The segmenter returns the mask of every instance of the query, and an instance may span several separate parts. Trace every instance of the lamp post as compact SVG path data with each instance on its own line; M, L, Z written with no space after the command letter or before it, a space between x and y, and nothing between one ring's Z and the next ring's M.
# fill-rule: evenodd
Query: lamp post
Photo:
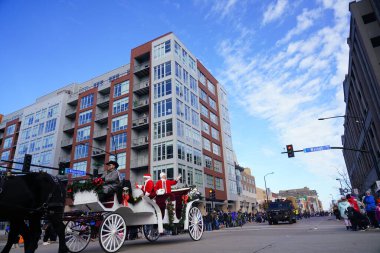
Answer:
M343 189L342 183L340 178L336 178L336 180L340 182L341 189Z
M266 193L267 205L269 206L268 191L266 183L266 176L271 175L269 174L274 174L274 172L270 172L272 173L267 173L264 177L265 187Z

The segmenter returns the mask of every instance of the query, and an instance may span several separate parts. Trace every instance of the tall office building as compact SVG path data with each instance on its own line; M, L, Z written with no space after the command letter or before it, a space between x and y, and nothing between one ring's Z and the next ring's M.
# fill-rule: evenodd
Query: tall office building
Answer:
M376 190L376 180L380 180L379 162L380 158L380 64L380 6L379 1L371 0L362 0L364 1L351 2L349 8L351 13L350 34L347 41L350 48L349 59L349 69L343 84L346 107L344 130L342 141L344 147L360 150L365 150L369 152L360 152L345 150L343 152L349 177L353 188L358 190L361 194L369 189Z
M101 173L106 160L117 160L121 177L129 178L133 182L142 183L143 173L151 173L154 180L158 180L160 172L165 172L170 179L182 175L179 186L190 185L197 185L207 199L209 190L215 189L218 208L228 208L227 199L237 200L232 196L237 194L237 179L232 144L226 91L211 74L173 33L168 33L131 50L130 63L107 73L80 84L71 84L41 98L37 99L36 103L10 115L6 115L0 126L0 140L2 139L1 157L6 160L22 161L24 154L33 154L33 163L56 167L59 162L69 162L74 170L89 173L96 167ZM205 208L212 208L208 201ZM76 178L81 175L69 175Z

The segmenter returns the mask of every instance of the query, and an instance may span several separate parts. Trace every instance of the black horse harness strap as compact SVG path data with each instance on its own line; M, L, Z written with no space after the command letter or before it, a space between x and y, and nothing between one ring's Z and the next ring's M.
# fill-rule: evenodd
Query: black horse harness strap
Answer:
M0 193L1 195L4 189L4 186L5 182L7 179L6 175L2 174L0 176Z
M39 209L43 209L46 213L49 207L60 207L64 206L64 203L57 201L59 202L51 202L53 195L58 188L60 195L61 199L64 197L62 193L61 186L58 178L53 176L49 174L51 178L54 183L54 188L49 194L46 200Z

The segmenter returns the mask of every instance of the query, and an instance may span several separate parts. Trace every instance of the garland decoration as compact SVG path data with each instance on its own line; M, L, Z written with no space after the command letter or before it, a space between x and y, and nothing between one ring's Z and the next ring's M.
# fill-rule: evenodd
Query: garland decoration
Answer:
M168 213L169 227L173 227L174 215L174 206L170 198L167 198L166 203L166 207L168 211Z
M102 192L103 188L102 185L103 187L104 182L102 178L95 178L95 179L76 181L75 180L72 184L68 185L67 190L68 197L73 198L74 194L78 192L89 191L93 191L97 193L98 194Z

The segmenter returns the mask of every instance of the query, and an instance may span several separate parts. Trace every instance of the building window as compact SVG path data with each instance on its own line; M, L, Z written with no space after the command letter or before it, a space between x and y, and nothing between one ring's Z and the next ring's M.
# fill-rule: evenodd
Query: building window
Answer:
M191 146L186 146L186 160L187 162L192 163L193 161L193 151Z
M74 159L77 159L84 158L88 157L89 150L89 146L87 145L77 145L75 148L75 152Z
M80 109L83 109L93 106L94 94L91 94L81 98L80 107Z
M113 119L112 120L112 132L123 130L127 129L128 121L128 114L126 115L120 116Z
M171 136L173 133L172 119L169 119L165 120L157 122L154 123L154 139L165 138L163 137Z
M117 114L128 110L129 99L130 98L127 97L123 98L113 102L113 114Z
M11 147L12 142L13 138L12 137L8 137L10 138L7 138L4 140L3 149L7 149Z
M194 59L190 56L189 57L189 67L193 70L195 71L196 69L196 64Z
M129 93L129 80L128 80L126 81L125 81L121 83L115 85L114 88L114 93L113 97L115 98L123 95Z
M199 122L200 120L199 113L195 112L197 111L192 110L192 115L191 113L192 120L192 124L197 127L199 127Z
M211 122L212 122L217 125L218 125L218 118L214 113L210 112L210 116Z
M209 175L206 174L206 187L210 188L214 188L214 183L213 176Z
M196 94L192 93L191 94L191 104L194 108L198 109L199 107L198 98Z
M375 48L380 46L380 36L376 36L378 37L371 38L371 42L373 47Z
M127 147L127 134L125 131L124 133L118 134L113 136L113 138L111 138L110 145L110 150L113 151L120 149L123 149Z
M186 159L185 155L186 151L185 148L186 150L186 145L180 142L177 142L178 160L179 159L184 160Z
M48 108L47 113L47 118L50 118L56 115L57 115L58 111L58 104L54 105Z
M175 54L181 58L181 47L175 40Z
M1 156L1 160L8 160L10 155L10 151L6 151L4 152L3 152Z
M49 135L51 136L47 136L43 138L42 144L42 148L45 149L52 148L53 146L53 139L54 135Z
M18 152L17 152L19 156L21 156L27 153L28 151L28 143L23 143L25 144L20 144L18 147Z
M212 142L213 152L215 155L220 155L218 156L222 155L220 153L220 146L214 143L213 144Z
M31 133L32 138L37 136L38 132L38 125L36 125L32 128Z
M222 173L222 163L220 161L216 160L214 160L214 171L221 173Z
M155 161L159 161L173 158L173 143L171 140L170 142L166 142L155 144L153 146L153 160Z
M14 134L16 125L14 124L12 125L11 125L7 127L7 132L6 130L7 135L11 135Z
M201 114L207 118L209 118L208 111L208 110L205 106L201 105Z
M73 169L76 170L81 171L85 173L87 172L87 161L83 161L83 162L74 163L73 165ZM82 175L77 174L73 174L73 177L77 177Z
M48 133L54 131L56 127L56 121L57 119L55 118L47 121L46 120L45 133Z
M25 116L25 119L24 126L29 126L33 124L34 114L30 114L30 115Z
M126 167L126 152L122 152L124 153L117 153L117 163L118 161L119 166L117 170L125 169ZM113 155L111 155L110 158L110 160L115 161L116 159L116 157Z
M176 77L180 80L182 79L182 69L181 65L176 62L175 63L175 73Z
M202 131L208 134L210 134L210 128L209 124L202 120L201 123L202 121Z
M186 87L184 87L184 100L189 103L190 101L190 90Z
M194 150L194 164L200 166L202 166L202 155L200 151L195 149Z
M208 97L206 92L201 89L200 90L200 94L199 95L201 99L207 103L208 103Z
M176 81L176 94L177 96L182 98L183 96L183 87L182 83L177 80Z
M201 82L205 87L206 85L206 78L204 74L198 70L198 78L199 82Z
M211 144L209 140L204 137L203 138L203 148L206 150L211 151Z
M174 168L173 164L168 164L166 165L154 166L153 169L153 180L156 181L160 179L159 175L160 175L161 171L162 172L166 173L167 177L167 179L172 180L174 179Z
M177 114L179 117L183 117L184 114L183 109L183 102L178 99L176 99L176 108Z
M85 124L91 122L92 116L92 110L88 110L90 111L86 111L79 114L79 125Z
M185 105L184 108L185 106L185 120L189 122L191 121L191 110L189 106Z
M204 163L206 168L211 169L212 169L212 159L208 156L204 155Z
M154 84L154 98L159 98L164 96L169 95L172 93L172 86L171 79L158 83Z
M186 49L182 49L182 60L185 66L186 64L187 66L188 57L188 53L184 50Z
M177 136L180 137L184 137L185 133L184 127L184 123L182 122L183 121L177 120Z
M168 61L164 63L156 66L154 68L154 80L159 80L163 78L171 75L171 63L172 62Z
M215 89L215 85L210 82L212 81L207 80L207 85L208 89L211 93L215 95L216 90Z
M224 190L223 181L223 179L216 177L215 180L215 185L217 190Z
M209 103L212 109L213 108L215 110L217 110L216 103L210 96L209 98Z
M40 159L40 164L43 165L47 165L51 163L52 157L52 151L47 151L42 153L41 152Z
M89 126L86 127L78 129L77 134L77 136L76 141L79 142L81 141L90 139L90 135L91 127Z
M171 42L172 41L168 40L164 42L155 46L154 47L153 51L154 59L158 59L165 56L167 54L171 51Z
M368 24L369 23L374 22L376 21L376 17L374 12L372 12L370 13L362 16L362 17L364 24Z
M201 143L201 135L199 131L195 129L192 129L193 133L193 143L195 146L199 146L203 145Z
M211 130L211 134L214 139L219 140L219 131L212 127Z
M165 100L164 100L154 103L154 118L157 118L170 115L172 114L172 99L170 98Z
M195 169L194 170L194 183L197 187L202 188L203 188L203 175L202 171Z
M183 70L183 81L185 85L188 85L189 81L189 76L188 72L184 69Z

